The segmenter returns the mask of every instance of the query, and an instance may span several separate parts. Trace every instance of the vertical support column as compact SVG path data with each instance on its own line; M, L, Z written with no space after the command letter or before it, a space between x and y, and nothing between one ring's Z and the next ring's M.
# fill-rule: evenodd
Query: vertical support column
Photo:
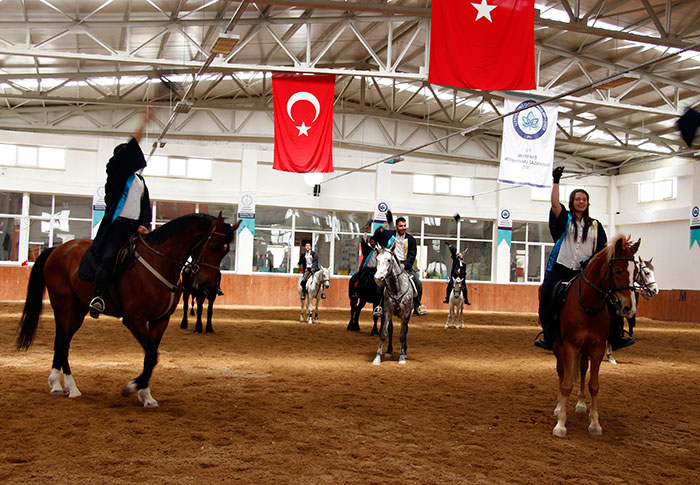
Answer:
M618 214L619 204L619 195L617 183L617 175L613 175L608 178L608 205L609 215L608 228L606 232L609 240L617 234L616 219L616 215Z
M22 196L22 203L20 223L19 234L18 259L19 262L23 262L28 260L29 239L30 225L30 198L29 193L24 192Z
M243 227L242 224L236 237L236 272L239 274L252 274L254 248L254 234L249 227ZM239 193L249 192L253 193L256 187L257 177L257 168L258 150L253 148L244 147L242 151L241 178ZM252 229L254 231L254 225Z

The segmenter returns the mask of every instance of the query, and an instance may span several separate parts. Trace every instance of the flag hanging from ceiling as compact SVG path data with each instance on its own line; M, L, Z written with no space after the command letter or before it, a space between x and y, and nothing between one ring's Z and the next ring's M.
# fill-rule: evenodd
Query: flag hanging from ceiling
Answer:
M335 75L304 75L275 73L272 77L274 125L274 159L273 168L282 171L301 173L318 172L333 172L332 149L333 110L335 81Z
M498 182L536 187L551 187L552 181L551 175L554 157L558 112L558 107L556 103L550 103L534 106L536 102L531 99L512 96L505 96L505 112L521 111L504 118L501 155Z
M430 62L428 79L430 83L482 90L528 90L536 88L535 74L534 25L534 0L433 0L431 10Z

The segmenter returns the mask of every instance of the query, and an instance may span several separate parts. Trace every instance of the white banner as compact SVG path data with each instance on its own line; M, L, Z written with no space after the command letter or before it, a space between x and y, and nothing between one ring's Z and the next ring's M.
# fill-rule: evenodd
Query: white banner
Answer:
M238 215L239 218L255 219L255 199L253 193L241 193L239 198Z
M498 182L536 187L551 187L552 183L551 175L555 143L558 109L556 104L550 103L529 108L504 118L502 145L499 175ZM510 112L534 104L534 100L510 96L505 96L505 111Z

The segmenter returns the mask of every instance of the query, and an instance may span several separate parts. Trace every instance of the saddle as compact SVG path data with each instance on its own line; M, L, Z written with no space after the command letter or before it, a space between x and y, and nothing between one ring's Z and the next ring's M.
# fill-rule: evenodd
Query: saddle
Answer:
M552 303L554 321L559 322L559 317L565 303L569 291L573 283L578 276L578 275L569 280L561 281L554 287L551 298L551 305Z

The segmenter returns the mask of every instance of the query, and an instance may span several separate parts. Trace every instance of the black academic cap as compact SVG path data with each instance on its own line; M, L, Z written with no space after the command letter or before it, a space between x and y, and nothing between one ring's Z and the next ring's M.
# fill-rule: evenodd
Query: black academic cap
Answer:
M688 147L691 147L697 131L698 127L700 127L700 113L691 108L686 111L686 113L678 119L677 124L680 130L683 141L684 140Z
M456 223L457 222L461 219L461 216L458 214L460 213L455 213L453 217Z

